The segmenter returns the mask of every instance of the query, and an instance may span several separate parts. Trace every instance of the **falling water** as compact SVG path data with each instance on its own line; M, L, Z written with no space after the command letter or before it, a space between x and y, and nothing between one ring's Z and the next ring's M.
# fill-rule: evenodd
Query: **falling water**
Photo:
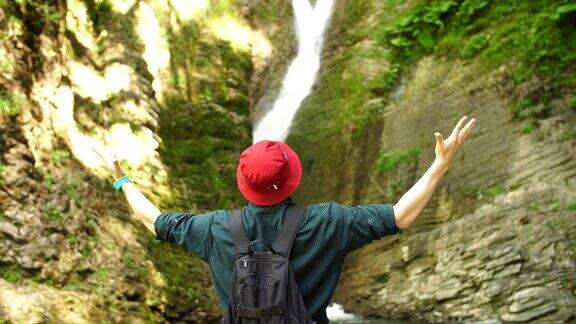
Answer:
M309 94L317 75L320 65L320 58L322 50L323 36L331 15L334 0L318 0L314 6L307 0L292 0L292 4L295 18L295 25L298 43L298 50L296 56L291 63L284 78L280 92L272 108L257 125L253 134L253 143L264 139L273 140L284 140L288 134L294 116L302 102Z

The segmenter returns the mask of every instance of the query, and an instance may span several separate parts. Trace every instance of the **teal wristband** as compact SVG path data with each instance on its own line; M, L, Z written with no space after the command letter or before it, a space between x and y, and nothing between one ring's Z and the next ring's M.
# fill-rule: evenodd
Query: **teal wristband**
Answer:
M131 181L129 179L127 176L124 176L114 181L113 186L116 192L119 192L124 184Z

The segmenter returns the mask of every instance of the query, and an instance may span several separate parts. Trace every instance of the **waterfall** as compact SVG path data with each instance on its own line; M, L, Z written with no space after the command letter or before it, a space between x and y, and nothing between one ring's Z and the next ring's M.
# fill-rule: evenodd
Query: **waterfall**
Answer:
M284 140L287 136L295 114L302 102L310 92L320 67L320 61L324 33L331 15L334 0L318 0L314 6L307 0L292 0L292 4L295 18L295 26L298 44L297 54L291 63L284 78L279 94L271 109L257 125L253 133L253 142L255 143L261 140Z
M257 125L253 133L253 143L263 140L283 140L287 137L294 116L303 101L310 93L320 67L320 61L322 50L323 37L331 15L334 0L318 0L314 6L307 0L292 0L292 4L295 18L295 26L298 43L298 50L296 56L291 63L283 80L280 92L271 109ZM359 318L351 314L346 314L339 304L331 304L327 311L328 315L332 320L339 321L354 320Z

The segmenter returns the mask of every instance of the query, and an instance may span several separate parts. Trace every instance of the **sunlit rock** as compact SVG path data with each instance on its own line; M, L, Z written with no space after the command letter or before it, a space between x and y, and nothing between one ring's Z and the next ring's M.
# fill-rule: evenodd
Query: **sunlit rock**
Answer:
M154 12L153 8L145 2L141 2L137 12L137 20L138 18L137 31L138 35L144 45L145 49L142 55L147 64L148 70L154 78L152 86L156 93L156 97L160 102L164 91L163 85L166 71L170 63L170 53L166 39L166 31L162 29L160 22Z
M170 3L174 8L178 16L181 20L186 21L192 19L205 12L209 7L209 0L170 0Z
M261 59L265 59L269 57L271 53L271 46L268 40L261 32L252 30L247 24L229 15L225 15L221 17L213 20L209 24L211 30L218 38L229 41L232 46L237 49L250 52L258 58Z
M66 23L69 28L71 32L73 32L77 39L86 49L90 50L94 50L94 32L91 19L88 15L87 9L85 3L78 0L71 0L67 2L68 9L66 13Z

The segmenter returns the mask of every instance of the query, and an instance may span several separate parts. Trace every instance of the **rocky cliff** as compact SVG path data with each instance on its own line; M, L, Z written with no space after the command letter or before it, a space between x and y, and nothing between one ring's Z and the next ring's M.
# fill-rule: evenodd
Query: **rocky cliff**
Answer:
M322 70L315 89L302 106L288 140L300 152L305 174L298 198L305 203L334 200L352 204L371 202L395 202L424 172L434 158L434 131L447 134L461 115L478 118L478 126L462 149L417 223L400 235L379 240L349 256L336 297L348 310L375 317L423 319L428 321L475 320L570 322L576 320L576 156L574 80L575 7L566 1L509 3L485 1L341 1L337 5L327 41Z
M123 197L112 192L110 176L91 149L106 145L120 155L131 179L164 210L175 209L195 211L236 206L243 202L235 189L234 172L239 151L250 144L249 101L249 79L254 65L263 64L271 54L267 39L251 27L244 14L248 8L242 4L176 1L42 1L21 1L0 1L0 229L0 322L161 322L172 321L205 322L216 321L220 315L207 269L199 260L179 249L161 244L130 214Z

